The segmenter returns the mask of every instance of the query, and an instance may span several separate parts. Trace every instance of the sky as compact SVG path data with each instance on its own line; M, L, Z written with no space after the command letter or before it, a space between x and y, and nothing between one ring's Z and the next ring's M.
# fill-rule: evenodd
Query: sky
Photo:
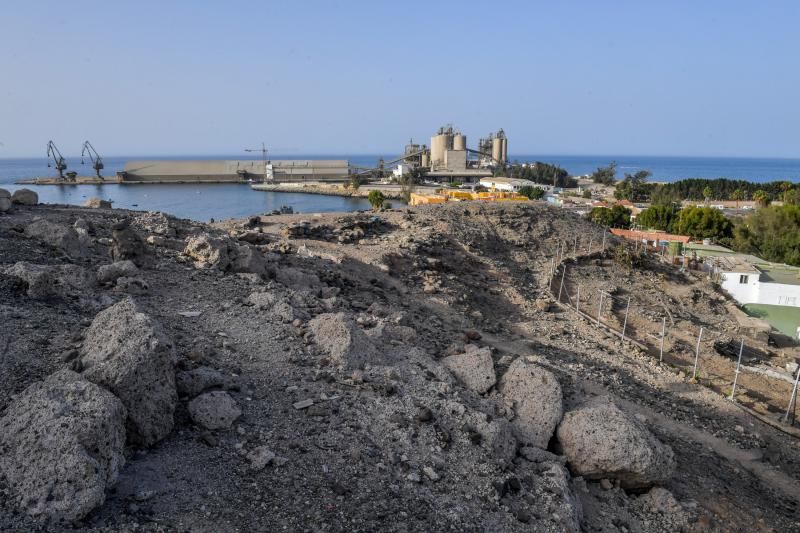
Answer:
M800 158L800 1L629 1L593 0L537 1L259 1L4 1L0 14L0 157L44 156L46 142L52 138L66 156L78 154L86 138L104 155L231 155L264 142L274 154L397 154L410 138L427 145L436 128L450 123L467 135L470 148L483 136L502 127L509 137L509 154L623 155L674 155Z

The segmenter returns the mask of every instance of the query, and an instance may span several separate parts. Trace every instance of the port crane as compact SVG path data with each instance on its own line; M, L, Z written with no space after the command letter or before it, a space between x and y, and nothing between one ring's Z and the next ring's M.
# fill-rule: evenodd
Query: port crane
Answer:
M63 171L67 169L66 161L52 140L49 140L47 146L48 168L49 168L54 166L58 172L59 178L64 179ZM52 158L53 163L51 165L50 159Z
M82 144L81 159L81 164L84 164L84 156L88 154L90 160L98 178L103 179L101 171L104 167L104 165L101 157L90 142L87 140Z

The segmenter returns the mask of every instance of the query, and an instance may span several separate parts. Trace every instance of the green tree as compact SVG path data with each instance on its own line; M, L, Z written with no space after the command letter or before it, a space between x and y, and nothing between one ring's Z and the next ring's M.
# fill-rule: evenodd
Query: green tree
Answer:
M752 213L736 226L734 233L733 246L736 251L753 254L770 261L800 266L800 205L785 205L783 206L771 206L760 209Z
M639 202L646 201L654 187L649 186L646 181L653 174L645 169L632 174L626 173L623 180L616 185L615 196L618 199L625 199L634 202Z
M636 219L637 224L645 228L668 231L673 222L677 217L675 206L659 205L654 205L640 212Z
M708 238L717 240L731 237L732 233L733 224L720 210L710 207L687 207L678 212L677 216L672 225L672 231L679 234L691 236L692 238L699 239Z
M360 175L356 174L352 174L350 177L349 186L354 190L358 190L362 183L362 178Z
M592 194L590 190L588 189L584 189L582 193L582 197L586 199L590 199L592 196Z
M591 178L595 183L600 183L606 185L613 185L615 182L617 163L612 161L608 166L598 168L592 173Z
M736 201L736 207L738 210L739 206L739 202L745 199L745 194L743 190L739 188L737 188L732 192L731 197L732 200Z
M384 194L379 190L374 189L369 192L368 196L368 200L372 207L374 211L378 211L382 209L386 200Z
M592 209L587 216L588 219L600 225L607 227L626 228L630 228L630 218L631 212L623 206L616 205L611 208L597 207Z
M784 193L784 205L800 205L800 189L794 188L789 190Z
M542 188L533 186L522 186L518 191L518 193L527 197L530 199L537 200L543 197L545 192Z
M711 187L710 186L706 186L703 190L703 196L705 201L707 202L712 199L713 195L713 191Z
M769 194L765 190L759 189L753 193L753 200L761 207L765 207L769 204L770 200Z

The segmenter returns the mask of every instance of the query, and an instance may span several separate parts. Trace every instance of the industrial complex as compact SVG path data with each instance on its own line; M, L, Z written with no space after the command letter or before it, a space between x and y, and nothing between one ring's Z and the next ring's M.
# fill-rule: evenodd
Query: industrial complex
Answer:
M502 128L479 140L476 149L468 148L466 135L449 125L441 128L431 137L430 145L409 142L399 157L388 161L381 158L373 168L356 167L346 160L273 160L268 158L266 147L247 152L262 152L261 159L205 160L148 160L130 161L114 176L102 176L102 158L86 140L84 151L89 154L97 176L79 177L73 172L64 172L67 168L66 162L51 140L47 147L48 164L58 171L58 178L38 178L26 182L42 184L81 183L245 183L261 182L270 183L315 181L320 182L347 182L354 174L368 179L383 179L389 172L398 177L411 172L428 180L443 181L475 181L493 174L495 168L505 165L508 159L508 139Z

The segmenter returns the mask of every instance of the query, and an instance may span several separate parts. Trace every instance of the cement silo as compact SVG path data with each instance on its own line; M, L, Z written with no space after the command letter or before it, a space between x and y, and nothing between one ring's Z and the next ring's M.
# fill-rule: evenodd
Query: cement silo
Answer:
M509 161L508 160L508 152L507 147L508 149L507 142L508 142L507 137L503 137L502 140L502 158L503 162Z
M492 141L492 158L495 163L500 163L504 162L503 155L503 139L500 137L495 137Z
M440 128L437 134L431 138L431 153L430 155L432 168L437 168L443 165L445 160L445 154L447 150L452 149L453 145L453 130L451 126L446 129L444 128Z
M453 137L453 145L452 150L466 150L466 136L460 133L456 133Z

